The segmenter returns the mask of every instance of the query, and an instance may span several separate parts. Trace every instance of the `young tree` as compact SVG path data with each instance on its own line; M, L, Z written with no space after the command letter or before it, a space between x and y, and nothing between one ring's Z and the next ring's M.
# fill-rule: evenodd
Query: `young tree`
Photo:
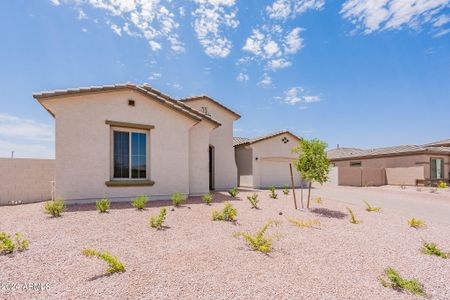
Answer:
M303 139L299 142L299 146L292 149L293 152L298 154L299 158L294 163L298 172L300 173L301 177L309 182L307 207L309 210L310 202L312 181L322 184L327 181L328 177L330 163L325 150L327 146L325 142L315 139L309 140Z

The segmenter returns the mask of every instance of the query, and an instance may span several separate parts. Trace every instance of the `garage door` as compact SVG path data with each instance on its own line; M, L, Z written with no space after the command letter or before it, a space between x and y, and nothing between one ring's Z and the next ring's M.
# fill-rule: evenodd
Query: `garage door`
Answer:
M289 163L285 161L279 161L281 162L273 161L261 161L260 176L260 183L261 187L268 187L272 186L281 187L285 184L291 185L291 181L289 167ZM296 186L300 186L300 176L293 165L293 169L294 181Z

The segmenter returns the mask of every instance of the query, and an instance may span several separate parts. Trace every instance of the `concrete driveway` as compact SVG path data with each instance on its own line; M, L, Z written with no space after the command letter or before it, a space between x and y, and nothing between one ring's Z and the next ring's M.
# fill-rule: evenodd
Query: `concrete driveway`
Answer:
M450 189L439 189L432 193L432 188L422 188L418 190L416 187L407 187L405 190L398 186L366 187L328 186L318 186L313 189L312 195L316 197L319 196L344 203L365 207L363 200L367 201L373 206L383 207L381 209L392 211L403 215L409 218L414 217L423 219L426 223L427 220L450 224Z

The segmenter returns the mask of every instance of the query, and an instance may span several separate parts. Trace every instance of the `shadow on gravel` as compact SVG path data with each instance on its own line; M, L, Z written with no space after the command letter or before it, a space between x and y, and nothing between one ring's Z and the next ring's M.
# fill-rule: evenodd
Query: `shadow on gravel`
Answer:
M347 214L340 211L331 210L326 208L313 208L315 209L311 209L311 212L318 215L329 218L343 219L343 218L347 217Z
M96 275L88 279L88 281L94 281L98 279L100 279L105 277L109 277L113 275L114 274L108 273L103 273L105 274Z
M173 207L176 209L191 209L190 204L204 204L201 197L189 197L183 204L177 207L173 206L172 201L170 200L151 200L146 204L144 212L146 208L159 207ZM66 212L89 211L96 211L96 203L91 203L71 204L69 200L66 204ZM214 199L211 203L222 203L228 201L243 201L239 198L239 194L236 198L231 197L223 192L221 193L212 193ZM131 206L131 202L112 202L109 210L131 209L135 209Z

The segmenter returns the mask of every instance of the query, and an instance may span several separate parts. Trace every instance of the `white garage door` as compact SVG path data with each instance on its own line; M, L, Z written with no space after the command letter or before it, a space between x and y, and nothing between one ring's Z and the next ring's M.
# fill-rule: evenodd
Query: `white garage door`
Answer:
M291 185L291 180L289 167L289 163L285 161L279 161L281 162L273 161L261 161L260 176L260 183L261 187L270 187L272 186L281 187L285 184ZM300 186L300 177L294 166L292 166L293 170L294 181L296 186Z

